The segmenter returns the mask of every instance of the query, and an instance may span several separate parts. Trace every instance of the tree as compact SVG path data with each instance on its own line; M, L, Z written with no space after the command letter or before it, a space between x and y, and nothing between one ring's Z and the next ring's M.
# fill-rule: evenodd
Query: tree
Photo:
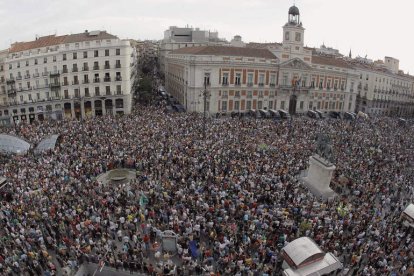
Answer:
M149 104L152 100L154 95L153 92L152 79L149 77L145 75L141 78L140 77L137 93L137 101L143 104Z

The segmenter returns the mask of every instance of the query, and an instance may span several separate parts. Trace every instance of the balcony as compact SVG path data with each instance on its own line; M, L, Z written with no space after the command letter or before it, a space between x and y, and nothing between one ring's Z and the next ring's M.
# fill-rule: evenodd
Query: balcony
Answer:
M60 72L58 71L54 72L50 72L49 76L52 78L53 77L59 77L60 76Z
M81 82L84 84L88 84L89 83L89 79L85 79Z
M39 73L34 73L33 76L35 78L39 77L40 76Z
M15 83L15 79L13 77L11 78L6 80L6 84L9 85Z
M116 95L123 95L123 91L116 91ZM117 104L116 108L120 108ZM122 109L122 106L121 107Z
M224 82L223 81L222 86L228 86L229 85L228 82Z
M222 95L222 97L220 98L224 99L228 99L228 95Z
M249 99L253 98L253 96L251 95L247 95L248 100Z
M253 85L253 83L252 82L248 82L247 85L248 87L252 87Z
M258 86L260 87L264 87L264 83L259 83Z
M72 72L78 72L78 68L77 67L73 67L75 68L72 68Z
M63 74L64 74L68 73L68 69L67 68L63 68L62 73Z
M93 65L93 70L99 70L100 69L99 65L95 65L94 67Z
M110 65L109 64L105 64L104 69L110 69Z
M68 86L70 84L66 81L64 81L62 85L64 86Z
M274 88L276 85L274 83L270 83L269 86Z
M24 78L26 79L30 79L32 77L29 75L25 75Z
M82 66L82 71L89 71L89 67L88 66L84 66L83 68Z
M100 82L100 78L94 78L93 82L94 80L94 83L99 83Z
M58 88L62 85L58 82L54 82L56 83L51 83L50 82L49 87L53 89L54 88Z
M72 85L79 85L79 81L78 80L74 80L73 82L72 80Z
M121 68L121 64L117 64L119 63L115 64L115 68Z
M233 85L236 86L241 86L241 83L239 82L237 82Z
M122 81L122 77L120 76L116 76L115 80L118 81Z
M18 76L17 75L16 80L22 80L22 76Z
M48 76L49 73L46 71L44 72L42 72L42 76Z
M110 82L111 80L111 78L109 77L105 77L104 80L104 82Z

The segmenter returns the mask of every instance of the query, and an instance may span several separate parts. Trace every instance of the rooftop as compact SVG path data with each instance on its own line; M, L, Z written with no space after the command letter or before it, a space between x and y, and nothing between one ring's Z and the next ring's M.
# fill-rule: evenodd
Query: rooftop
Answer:
M117 37L104 31L93 31L89 32L85 31L84 33L73 34L69 35L64 35L60 36L52 35L40 37L33 41L25 42L16 42L12 44L10 49L10 53L14 53L24 51L62 44L69 43L88 41L97 40L112 39L116 39Z
M334 56L315 55L316 54L312 55L312 64L326 65L329 66L340 67L350 69L354 68L352 66L342 59L333 57Z
M178 54L199 55L203 55L226 56L235 56L252 57L270 59L276 59L278 58L269 51L270 50L264 49L250 48L240 47L218 46L201 46L197 47L191 47L181 48L172 52L172 54Z
M324 255L324 252L318 247L314 241L307 237L301 237L291 242L283 248L283 250L293 263L297 267L301 266L304 263L310 258L316 255Z

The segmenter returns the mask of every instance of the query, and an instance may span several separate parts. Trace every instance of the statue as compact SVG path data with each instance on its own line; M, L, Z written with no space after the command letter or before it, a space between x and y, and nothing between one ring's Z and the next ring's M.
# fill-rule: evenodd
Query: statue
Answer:
M316 153L321 157L328 161L328 162L332 163L334 162L333 157L333 150L329 136L326 134L320 133L317 135L316 142Z

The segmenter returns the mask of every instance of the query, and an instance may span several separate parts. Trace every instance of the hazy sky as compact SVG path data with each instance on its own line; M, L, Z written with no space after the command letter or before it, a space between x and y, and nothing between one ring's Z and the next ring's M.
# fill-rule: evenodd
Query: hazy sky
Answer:
M219 36L229 40L236 34L240 34L245 42L280 42L282 38L282 27L287 20L288 9L295 2L291 0L111 0L0 0L0 14L1 48L7 48L11 42L33 40L36 34L40 35L77 33L86 30L104 29L122 38L147 39L161 39L165 29L172 25L179 26L188 25L219 32ZM339 49L343 54L348 54L351 47L353 55L367 56L372 59L381 59L385 56L391 56L400 59L400 68L414 75L414 58L412 58L412 20L414 8L414 2L407 0L382 1L378 0L296 0L296 5L300 9L301 19L305 28L305 45L313 47L323 44Z

